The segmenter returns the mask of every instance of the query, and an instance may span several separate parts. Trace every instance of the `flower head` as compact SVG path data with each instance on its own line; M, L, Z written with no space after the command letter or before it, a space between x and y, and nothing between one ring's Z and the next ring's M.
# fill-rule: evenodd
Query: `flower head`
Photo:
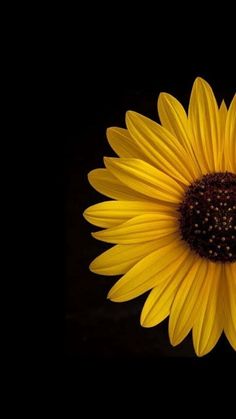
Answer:
M169 316L169 335L172 345L178 345L192 329L194 349L198 356L205 355L214 347L223 331L234 349L236 349L236 146L236 95L233 99L228 109L223 101L219 108L209 83L198 77L193 86L187 115L181 104L169 94L161 93L158 99L158 109L161 125L135 112L126 112L127 129L109 128L107 132L108 141L119 158L104 158L105 168L93 170L89 175L89 181L96 190L112 199L89 207L83 215L89 222L104 229L93 233L94 238L116 245L95 259L89 267L93 272L103 275L123 275L109 292L108 299L118 302L130 300L148 291L149 293L141 314L141 324L145 327L155 326Z

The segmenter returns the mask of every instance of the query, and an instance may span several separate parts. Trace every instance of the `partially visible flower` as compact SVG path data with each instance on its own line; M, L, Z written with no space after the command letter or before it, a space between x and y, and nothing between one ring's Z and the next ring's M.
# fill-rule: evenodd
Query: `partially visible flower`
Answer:
M150 291L141 314L141 324L145 327L155 326L169 316L169 335L172 345L178 345L192 329L194 348L198 356L205 355L214 347L223 331L232 346L236 350L236 142L236 95L227 110L224 101L219 108L209 83L198 77L193 86L187 115L181 104L169 94L161 93L158 100L158 108L161 125L135 112L126 112L127 129L111 128L107 131L108 141L119 158L104 158L106 168L93 170L89 175L89 181L96 190L112 199L89 207L83 215L89 222L104 229L92 234L95 238L116 245L92 261L90 271L103 275L123 275L110 291L107 297L116 302L123 302Z

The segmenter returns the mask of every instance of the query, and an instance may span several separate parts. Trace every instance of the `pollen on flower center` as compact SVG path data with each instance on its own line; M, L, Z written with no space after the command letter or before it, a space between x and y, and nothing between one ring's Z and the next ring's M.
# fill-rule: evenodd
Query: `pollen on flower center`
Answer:
M209 174L205 175L199 180L191 184L186 191L184 199L179 208L180 216L180 228L183 239L188 243L191 248L201 256L216 262L236 262L236 175L230 172L220 173Z

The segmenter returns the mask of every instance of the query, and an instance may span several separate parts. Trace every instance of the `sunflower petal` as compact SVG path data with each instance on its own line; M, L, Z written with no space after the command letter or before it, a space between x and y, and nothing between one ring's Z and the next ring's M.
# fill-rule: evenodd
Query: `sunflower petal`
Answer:
M225 129L227 114L227 108L225 103L224 100L223 100L220 107L219 112L220 121L221 137L224 147L222 150L221 160L219 165L221 171L226 171L227 167L226 159L225 154L225 149L224 151L225 145Z
M157 239L164 236L178 231L178 222L175 217L161 212L157 214L146 214L135 217L117 226L113 227L93 233L92 234L96 239L110 243L121 244L134 244Z
M173 241L169 244L155 251L144 258L131 269L113 286L108 295L108 298L116 302L121 302L133 299L154 287L159 283L169 277L170 273L173 268L172 263L179 258L186 248L181 241L181 243L174 237Z
M146 196L139 193L134 190L123 184L114 176L106 169L100 168L91 171L88 175L89 182L95 190L104 195L111 198L115 199L126 200L130 201L133 200L137 201L138 200L146 201L147 200Z
M199 164L202 170L203 174L220 170L220 160L222 155L223 141L221 141L220 130L220 124L219 109L212 90L208 83L198 77L195 81L192 89L189 107L189 120L192 128L196 152L199 157Z
M227 116L225 130L225 152L227 167L227 169L232 171L236 174L236 93L230 105Z
M188 155L183 147L169 131L153 121L135 112L130 111L126 113L126 124L129 131L134 140L142 152L146 155L149 162L156 167L184 184L188 185L194 178L193 172L194 166L193 161L191 161L191 156Z
M138 262L146 256L154 251L163 247L169 244L173 241L173 235L169 235L154 241L150 241L146 243L141 243L133 245L118 245L114 246L103 253L93 260L89 267L92 272L102 275L117 275L126 273L130 269Z
M191 254L187 248L186 250L175 262L169 277L166 281L163 281L154 288L150 293L144 305L141 316L141 325L144 327L152 327L156 325L165 319L169 315L171 306L173 302L175 294L176 294L178 287L187 273L194 261L194 257L192 253Z
M136 158L142 159L145 160L145 154L143 154L134 141L130 135L128 130L122 128L112 127L107 129L107 138L110 145L115 152L119 157Z
M202 356L210 352L217 342L223 330L223 321L222 304L221 294L222 296L221 287L222 281L224 280L221 266L214 263L208 262L208 271L205 280L205 284L202 290L202 292L199 298L201 302L195 323L193 327L193 340L195 351L198 356Z
M152 198L173 203L179 203L182 199L184 191L183 189L176 181L166 174L155 168L149 164L141 160L137 159L119 158L121 159L113 158L104 158L105 164L109 171L123 183L137 192Z
M174 346L180 343L187 335L193 326L199 305L199 298L200 292L205 280L207 269L207 263L201 259L197 259L186 276L181 285L176 295L171 309L169 321L169 335L171 343Z
M162 205L154 202L146 201L107 201L88 207L84 212L84 216L86 220L95 225L99 227L105 227L103 228L112 227L118 225L134 217L145 214L150 213L169 213L174 215L174 209L169 205Z
M236 351L236 263L231 264L225 264L225 283L224 306L224 312L225 316L224 329L225 335L232 346Z
M183 107L179 101L171 95L167 93L160 93L158 100L158 113L163 127L170 131L170 132L180 143L185 149L191 157L192 161L194 164L194 172L197 177L201 177L201 172L196 158L194 152L190 129L189 128L189 123L187 115Z
M221 134L222 136L222 133L224 137L225 131L225 127L227 116L227 107L224 100L223 100L220 106L219 112L220 118Z

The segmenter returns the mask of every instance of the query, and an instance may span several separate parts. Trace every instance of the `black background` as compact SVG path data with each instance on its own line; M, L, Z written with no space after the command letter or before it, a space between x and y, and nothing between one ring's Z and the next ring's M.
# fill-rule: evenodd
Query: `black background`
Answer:
M91 261L110 246L95 240L90 236L90 232L96 229L83 219L82 213L86 207L107 199L92 189L87 180L87 173L94 168L103 167L103 156L115 155L107 143L105 132L107 127L114 126L125 127L125 111L135 110L157 121L157 98L160 91L168 92L176 97L187 107L193 81L198 75L204 78L211 84L219 102L224 98L228 105L235 91L235 66L232 58L224 48L216 51L210 41L206 46L204 40L196 43L190 50L185 43L173 42L157 43L149 48L145 43L139 44L141 38L120 39L113 42L109 32L103 37L85 44L72 29L67 42L64 79L65 92L64 115L67 136L64 141L64 161L65 221L64 225L65 241L65 327L64 344L65 354L74 362L85 363L119 361L157 361L164 358L170 363L172 359L189 358L197 363L211 359L234 358L235 353L223 336L220 341L211 353L202 359L198 359L193 351L191 335L187 337L183 343L173 349L169 342L167 321L151 329L142 328L139 323L139 318L146 295L126 303L118 304L106 300L107 292L116 281L117 277L104 277L90 273L88 266Z

